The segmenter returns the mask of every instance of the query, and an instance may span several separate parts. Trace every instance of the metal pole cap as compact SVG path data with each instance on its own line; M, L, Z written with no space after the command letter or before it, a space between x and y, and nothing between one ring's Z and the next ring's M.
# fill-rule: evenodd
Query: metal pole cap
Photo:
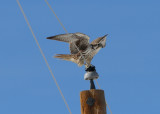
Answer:
M95 71L90 71L92 72L87 71L84 76L84 80L89 80L93 79L92 80L100 78L99 77L99 76L97 72Z

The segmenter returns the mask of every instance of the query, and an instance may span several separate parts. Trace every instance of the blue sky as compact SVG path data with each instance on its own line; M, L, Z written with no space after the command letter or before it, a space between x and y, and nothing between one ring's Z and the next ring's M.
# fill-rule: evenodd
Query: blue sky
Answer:
M91 63L95 65L100 77L98 81L101 87L105 92L106 99L113 113L114 114L159 114L160 90L160 43L160 1L156 0L136 0L132 1L126 0L103 0L99 1L95 0L66 0L48 0L58 16L68 31L72 33L77 32L81 32L90 36L91 41L100 36L107 34L109 34L106 47L99 52L95 57ZM30 31L18 6L15 0L4 1L0 0L0 32L1 30L0 39L0 114L67 114L69 113L51 76L42 57ZM64 31L46 4L44 0L19 0L27 16L41 47L44 52L53 72L73 114L80 114L80 100L79 95L80 91L89 89L89 82L83 79L84 72L84 67L79 67L75 64L70 62L54 59L52 56L56 54L64 54L69 53L68 44L56 41L46 40L45 38L49 36L65 33Z

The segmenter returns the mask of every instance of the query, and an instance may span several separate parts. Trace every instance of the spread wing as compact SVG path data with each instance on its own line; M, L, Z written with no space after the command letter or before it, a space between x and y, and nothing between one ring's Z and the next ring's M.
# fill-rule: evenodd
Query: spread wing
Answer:
M73 33L80 38L81 38L85 39L89 41L90 37L87 35L82 33L76 32L78 33Z
M100 37L96 39L91 42L92 45L102 44L103 47L105 47L106 43L106 38L108 34L102 37Z
M48 39L60 41L69 43L72 42L76 41L80 39L87 40L89 41L89 36L86 35L82 33L77 33L79 32L75 33L62 34L54 36L48 37L46 38Z
M73 37L73 33L68 33L70 34L62 34L54 36L48 37L46 38L48 39L60 41L70 43L71 42L75 42L73 41L79 40L75 37Z
M75 37L78 39L80 39L70 43L70 50L71 54L75 54L79 52L79 50L82 51L86 49L89 45L89 36L86 35L82 33L75 33L74 36Z
M78 49L81 50L87 49L86 48L89 44L89 36L88 36L85 34L77 32L78 33L71 33L58 35L49 37L46 38L48 39L55 40L69 43L70 45L70 50L71 54L75 54L78 53Z

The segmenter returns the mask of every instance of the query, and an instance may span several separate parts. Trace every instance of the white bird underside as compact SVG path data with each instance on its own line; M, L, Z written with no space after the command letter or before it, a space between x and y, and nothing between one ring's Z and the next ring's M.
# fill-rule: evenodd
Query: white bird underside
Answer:
M85 64L87 68L88 67L89 67L91 63L91 61L95 55L99 52L100 49L105 47L106 43L106 36L108 35L106 35L102 37L100 37L94 40L90 43L89 42L89 38L90 40L89 36L86 35L82 33L71 33L67 34L63 34L49 37L46 38L48 39L60 41L69 43L70 47L70 50L71 54L58 54L55 56L53 57L58 58L64 60L71 61L77 64L79 65L77 66L81 66Z

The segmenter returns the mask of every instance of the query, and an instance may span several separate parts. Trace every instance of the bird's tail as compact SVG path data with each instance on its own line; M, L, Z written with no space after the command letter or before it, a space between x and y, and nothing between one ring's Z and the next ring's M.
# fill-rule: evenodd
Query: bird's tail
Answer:
M53 57L56 58L64 60L71 61L72 61L73 55L65 54L57 54Z
M82 66L84 62L83 61L81 62L79 61L77 55L75 54L70 54L72 55L68 54L57 54L53 57L56 58L69 61L73 62L77 64L79 65L77 66Z

